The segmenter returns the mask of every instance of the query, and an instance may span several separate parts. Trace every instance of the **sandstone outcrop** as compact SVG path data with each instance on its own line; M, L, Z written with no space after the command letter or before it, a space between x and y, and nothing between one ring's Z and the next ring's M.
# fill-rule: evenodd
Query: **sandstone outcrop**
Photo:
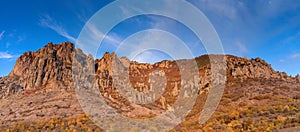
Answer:
M230 76L234 78L246 79L249 78L260 78L269 79L273 78L280 79L284 80L295 81L295 79L289 76L285 73L284 72L280 72L274 71L272 67L265 61L259 58L252 59L242 58L237 57L228 55L227 58L227 68L229 75Z
M300 83L300 76L298 75L295 77L298 83Z
M4 97L21 91L46 87L56 88L69 89L72 87L72 60L77 50L77 57L80 56L84 59L89 58L92 64L90 65L91 69L94 67L95 73L102 78L108 78L113 75L113 71L111 71L112 63L113 58L117 58L116 54L106 52L101 59L96 59L94 62L92 56L87 56L79 49L75 49L74 45L69 42L64 42L66 43L56 44L50 43L36 52L25 52L16 62L15 66L9 75L0 79L0 85L1 93L0 97ZM299 75L297 78L293 78L282 72L275 72L270 65L260 58L251 59L235 57L236 56L226 55L227 61L227 76L233 78L243 79L252 78L263 78L268 79L273 78L290 81L299 81ZM131 76L136 79L137 82L146 84L140 84L135 87L149 87L150 84L146 82L149 74L154 70L158 68L161 69L176 69L177 63L176 61L167 61L167 60L153 64L133 62L124 57L118 58L118 60L121 64L128 68L129 68ZM209 59L208 54L195 58L200 70L199 73L201 77L200 86L208 86L211 80ZM105 84L98 83L99 86L110 84L112 80L104 80ZM180 60L184 64L186 60Z
M8 95L17 91L24 90L36 89L44 87L51 87L49 90L52 88L57 88L66 89L70 88L71 84L72 74L72 58L74 54L74 46L71 42L66 42L57 45L50 43L36 52L27 52L20 56L17 61L13 69L9 75L1 79L0 78L0 83L2 83L1 90L2 94L4 91L4 95Z

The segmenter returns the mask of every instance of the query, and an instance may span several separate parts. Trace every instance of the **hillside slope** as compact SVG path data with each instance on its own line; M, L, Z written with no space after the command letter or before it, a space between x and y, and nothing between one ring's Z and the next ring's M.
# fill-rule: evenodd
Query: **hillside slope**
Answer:
M180 84L184 87L190 85L197 86L190 90L198 93L196 103L184 121L174 129L179 131L218 130L244 130L259 131L264 130L268 131L291 127L300 126L300 82L299 78L291 77L282 72L274 71L270 65L260 58L253 59L241 58L234 56L226 55L226 67L227 79L225 91L217 110L209 121L201 125L197 123L200 113L211 87L211 68L209 56L207 55L200 56L195 58L200 79L198 83L188 82L181 82L180 74L189 74L190 69L185 69L180 72L178 63L185 64L191 60L164 61L153 64L146 64L130 61L125 57L118 58L116 54L105 53L101 59L95 59L90 56L85 55L80 49L75 49L72 43L66 42L58 45L50 43L36 52L27 52L18 59L14 68L9 75L0 79L0 96L1 100L0 109L0 121L2 130L10 129L15 130L71 130L73 129L86 131L91 130L102 131L88 117L92 115L85 115L77 99L76 93L73 86L72 64L74 64L74 56L76 55L78 61L86 61L84 70L93 70L95 73L95 85L100 91L107 103L124 115L134 118L150 118L171 109L179 94ZM129 83L136 91L143 92L151 89L152 85L148 80L154 75L156 78L167 76L164 92L161 97L156 97L152 103L139 105L131 102L138 99L127 99L121 95L113 84L117 82L125 85L123 76L119 76L118 80L113 80L115 72L111 70L114 65L111 61L117 57L117 62L128 68L129 78ZM185 93L186 97L194 92ZM219 55L211 55L218 57Z

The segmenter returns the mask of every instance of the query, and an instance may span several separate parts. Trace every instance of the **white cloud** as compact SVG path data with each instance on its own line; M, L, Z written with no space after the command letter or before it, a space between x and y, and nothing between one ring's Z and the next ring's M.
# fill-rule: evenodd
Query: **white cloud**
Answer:
M40 17L39 24L41 25L49 28L53 30L59 34L60 35L68 39L73 42L76 42L76 38L75 38L68 33L61 25L57 24L57 22L52 18L48 15L43 16L41 19Z
M101 38L104 42L105 40L105 46L110 46L108 47L113 48L118 47L121 41L120 37L117 34L113 33L106 34L101 31L97 24L93 24L92 22L86 24L84 29L81 32L76 44L78 48L82 49L85 54L88 54L95 55L99 49L101 45L100 44L99 46Z
M17 42L19 43L25 40L27 38L24 36L18 36Z
M221 16L226 17L232 20L236 19L240 14L239 13L240 9L244 8L243 7L243 3L236 1L226 0L222 1L201 0L197 1L195 0L191 0L192 3L198 6L201 10L205 10L218 16L219 17Z
M0 40L3 38L5 31L3 30L0 34Z
M285 45L288 44L292 43L298 39L299 39L300 35L300 31L282 40L281 43Z
M296 59L300 58L300 53L297 53L292 55L291 54L290 58L295 59Z
M6 48L8 48L11 44L8 42L6 44Z
M6 52L0 52L0 59L9 59L14 57L14 56Z
M141 31L136 33L125 39L116 51L117 54L121 56L125 56L129 58L131 60L133 60L145 63L145 62L152 63L162 60L166 59L168 60L172 59L175 60L180 59L193 58L194 56L192 54L191 49L188 48L180 39L168 32L162 30L154 29L149 29L147 30ZM154 53L150 51L158 52L154 54L152 54Z
M282 63L286 61L284 59L280 59L280 60L278 61Z
M89 23L87 26L88 31L89 29L90 36L94 36L91 38L96 38L94 39L101 37L103 37L107 40L111 42L113 42L111 43L115 46L117 46L116 44L120 43L120 41L118 37L117 36L117 35L112 36L106 35L100 31L98 29L95 25Z
M169 61L169 58L165 58L164 56L160 55L155 51L154 52L150 51L146 51L142 52L141 54L139 54L132 59L132 60L142 63L153 63L168 59Z
M248 51L248 50L245 44L239 41L236 42L237 49L238 51L236 52L243 53L247 53Z
M123 4L125 5L120 5L119 7L123 14L123 16L129 16L135 13L132 12L144 13L142 12L144 11L140 9L129 5L132 5L130 4Z

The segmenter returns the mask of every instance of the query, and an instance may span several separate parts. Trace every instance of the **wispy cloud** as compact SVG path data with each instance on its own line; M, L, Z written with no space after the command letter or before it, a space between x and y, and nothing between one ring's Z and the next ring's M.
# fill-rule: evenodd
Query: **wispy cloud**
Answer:
M295 53L297 54L292 54L290 57L290 58L295 59L296 59L300 58L300 53Z
M296 60L300 59L300 53L296 53L288 55L283 58L280 59L279 62L283 63L287 61L292 62L296 63L295 62L295 60Z
M39 23L41 25L45 27L47 27L53 30L59 34L60 35L64 37L73 42L76 42L76 38L75 38L72 36L59 24L51 17L48 15L44 15L44 16L40 18Z
M236 42L237 49L238 51L236 52L243 53L247 53L248 51L248 50L245 44L239 41Z
M298 40L300 36L300 31L298 31L298 32L282 40L281 43L285 45L288 44L290 44Z
M235 1L229 0L214 1L208 0L191 0L189 1L196 5L202 10L207 11L218 17L225 17L231 20L234 20L238 18L240 14L239 13L239 12L243 7L244 6L242 2Z
M136 33L129 37L120 45L116 51L118 55L127 57L131 60L139 61L145 63L145 62L152 63L162 60L167 59L174 59L174 60L186 58L191 58L193 57L191 52L180 39L168 32L162 30L154 29L149 29L147 30L141 31ZM154 55L152 51L156 52Z
M97 26L94 25L90 23L87 26L87 28L89 32L88 32L91 37L92 35L92 38L95 38L95 41L99 39L96 39L100 37L102 38L102 37L109 41L113 46L117 47L120 42L120 40L118 36L116 35L106 35L102 32L99 30L98 30Z
M280 60L278 61L282 63L286 61L284 59L280 59Z
M187 0L197 6L210 20L215 27L225 46L229 46L234 43L234 39L242 39L246 45L249 49L256 48L260 46L264 46L265 40L277 39L281 35L288 30L292 30L297 29L300 25L295 21L299 21L300 15L296 10L300 8L300 3L294 2L291 0L284 1L276 0L262 0L254 1L220 0L216 1L206 0ZM291 37L284 41L289 41L295 38ZM281 22L282 19L285 22Z
M6 48L7 48L12 44L8 42L5 44Z
M0 40L3 38L5 31L3 30L0 34Z
M148 50L146 51L145 51L135 56L136 57L132 59L132 60L142 63L153 63L151 64L162 61L163 60L169 60L173 59L163 54L163 52L160 53L160 51L152 50Z
M115 48L118 47L121 41L120 37L117 34L113 33L109 33L107 34L100 30L102 29L98 27L100 25L94 24L91 22L87 24L86 23L85 27L81 32L79 37L76 42L78 48L82 49L85 54L88 54L95 55L95 53L97 53L101 45L100 44L99 46L101 38L104 46L105 48L107 46L111 48Z
M0 52L0 59L10 59L14 57L14 56L6 52Z

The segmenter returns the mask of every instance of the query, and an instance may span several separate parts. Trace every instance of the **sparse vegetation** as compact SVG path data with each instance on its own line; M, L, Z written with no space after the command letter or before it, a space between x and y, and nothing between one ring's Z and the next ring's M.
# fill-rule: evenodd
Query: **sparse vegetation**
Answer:
M66 119L55 117L54 117L49 120L43 119L37 120L39 121L27 122L21 121L14 124L10 126L2 126L0 127L0 131L6 132L7 131L54 131L61 131L72 132L76 131L78 132L82 131L91 132L96 131L98 132L103 131L88 118L89 117L84 114L82 114L75 117Z

